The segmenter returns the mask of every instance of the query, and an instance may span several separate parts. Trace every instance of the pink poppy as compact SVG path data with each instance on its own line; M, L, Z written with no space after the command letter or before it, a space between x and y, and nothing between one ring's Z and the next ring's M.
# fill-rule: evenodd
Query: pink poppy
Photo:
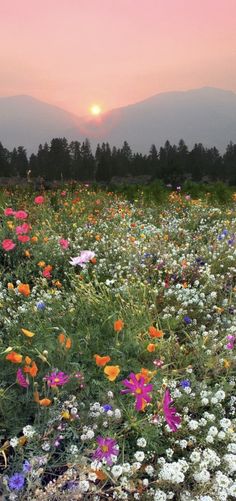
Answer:
M11 239L5 239L4 241L3 239L1 246L2 244L2 248L6 251L9 251L14 249L16 245Z
M48 269L44 269L42 273L43 277L48 278L46 279L50 279L52 276L49 270Z
M16 219L27 219L28 215L28 213L23 210L18 210L20 211L16 211L15 214L14 213Z
M60 243L61 248L66 249L69 247L69 241L67 239L63 239L63 238L59 240L59 245Z
M30 237L26 235L20 235L19 234L18 239L21 243L25 243L29 241L30 239Z
M23 223L21 226L17 226L16 229L16 234L18 235L26 233L28 233L28 232L30 228L30 227L27 223Z
M15 211L11 208L6 208L4 211L4 215L7 216L15 215Z
M43 196L37 196L36 198L35 196L34 202L38 205L39 205L43 204L45 200Z

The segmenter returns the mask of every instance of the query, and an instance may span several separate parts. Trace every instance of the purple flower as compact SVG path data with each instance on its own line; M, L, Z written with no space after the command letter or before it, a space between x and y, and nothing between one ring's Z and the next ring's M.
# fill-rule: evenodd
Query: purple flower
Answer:
M111 466L113 462L112 457L113 456L118 456L119 452L119 448L116 441L113 439L108 437L104 438L100 436L98 436L96 440L99 446L96 450L93 455L93 459L96 459L100 461L104 459L107 463L107 464Z
M25 460L23 463L23 467L22 468L24 473L29 473L27 472L31 471L31 466L29 462L30 461Z
M20 473L16 473L10 477L8 483L10 489L13 490L19 490L23 488L25 481L25 480L24 476Z
M191 385L190 381L188 380L183 380L180 382L180 386L182 386L184 388L190 387Z
M45 376L44 380L45 379L50 387L62 386L69 382L69 376L63 372L59 371L54 371L49 375Z
M188 316L185 316L183 319L186 324L188 325L192 323L192 319Z
M112 406L108 404L104 404L106 405L103 405L103 408L105 412L109 412L107 411L112 410Z
M236 343L236 336L234 335L229 335L228 334L227 339L229 342L228 344L227 342L226 349L230 350L234 349L234 347Z
M45 303L42 301L40 301L36 303L36 306L38 310L43 311L46 307Z
M177 411L175 407L171 407L173 403L173 401L170 394L170 390L167 388L164 395L163 404L163 408L165 419L172 431L177 431L178 427L178 426L181 422L181 417L177 415Z
M87 250L83 250L85 251L81 251L80 255L71 259L70 264L74 266L79 265L83 268L84 268L86 263L90 261L91 259L95 257L95 253L91 251Z
M152 391L154 385L150 384L145 384L145 378L141 376L141 377L137 378L135 374L131 373L129 376L129 379L122 381L123 385L127 387L127 389L123 390L121 390L121 393L124 394L130 393L134 395L136 399L136 402L135 409L139 411L143 410L146 405L147 402L151 402L151 397L147 394Z
M27 388L29 385L29 383L24 376L22 370L19 368L18 368L16 377L17 379L18 384L22 387Z

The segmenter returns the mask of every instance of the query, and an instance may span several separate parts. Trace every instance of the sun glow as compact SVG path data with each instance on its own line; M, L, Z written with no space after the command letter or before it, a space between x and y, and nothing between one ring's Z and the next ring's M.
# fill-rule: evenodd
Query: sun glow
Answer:
M97 104L95 104L91 106L90 109L90 113L95 116L96 116L100 115L102 110L101 111L101 107Z

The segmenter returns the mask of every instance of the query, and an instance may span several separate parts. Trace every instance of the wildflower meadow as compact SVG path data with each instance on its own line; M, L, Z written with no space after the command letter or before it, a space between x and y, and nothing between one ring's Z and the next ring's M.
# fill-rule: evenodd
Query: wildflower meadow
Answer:
M236 195L230 195L222 204L209 198L207 192L199 199L180 189L168 191L165 197L148 200L141 193L132 200L125 194L105 191L88 185L69 184L37 195L31 188L5 188L0 191L0 362L1 366L0 389L0 491L3 500L59 501L88 500L220 501L236 499L236 398L235 394L236 312Z

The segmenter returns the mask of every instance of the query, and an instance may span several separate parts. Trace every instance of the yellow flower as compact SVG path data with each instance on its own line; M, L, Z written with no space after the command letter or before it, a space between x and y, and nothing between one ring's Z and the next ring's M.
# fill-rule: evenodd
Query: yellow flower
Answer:
M25 336L30 337L30 338L34 336L36 334L26 329L24 329L22 328L21 330Z

